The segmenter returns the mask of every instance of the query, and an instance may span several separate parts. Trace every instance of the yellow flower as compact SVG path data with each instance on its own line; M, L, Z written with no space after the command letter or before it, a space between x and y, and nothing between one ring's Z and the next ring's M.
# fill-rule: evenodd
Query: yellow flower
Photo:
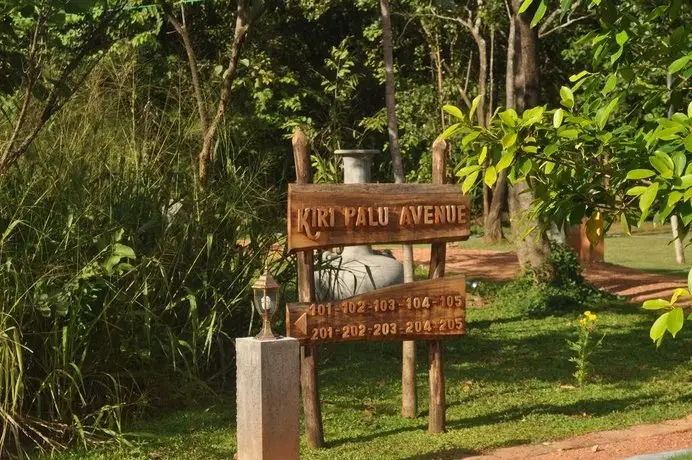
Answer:
M586 311L585 313L584 311L584 316L590 321L596 321L597 319L597 315L592 313L591 311Z

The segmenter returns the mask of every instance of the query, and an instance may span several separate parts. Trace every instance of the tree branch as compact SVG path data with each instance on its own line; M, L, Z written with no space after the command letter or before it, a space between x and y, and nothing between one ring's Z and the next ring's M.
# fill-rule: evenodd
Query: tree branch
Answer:
M593 17L595 14L591 13L584 16L579 17L568 21L547 31L543 32L539 32L538 38L541 39L558 30L569 26L579 21Z
M165 16L181 38L186 52L192 80L193 92L197 103L200 120L203 132L206 133L209 126L209 118L200 83L199 72L196 55L194 51L187 27L184 21L181 23L174 15L170 4L165 0L158 0L160 4ZM182 3L181 5L181 12L184 12Z
M566 13L561 8L557 8L546 18L541 25L538 32L539 36L544 33L557 18L558 16L562 17ZM568 18L579 6L582 0L576 0L571 6L568 14Z
M205 134L201 151L198 158L198 162L200 186L203 188L206 184L207 180L207 170L211 154L211 148L214 141L219 124L225 113L230 98L230 94L236 71L241 50L252 21L259 15L260 10L252 12L253 8L248 8L248 0L239 0L238 2L234 38L231 46L229 63L225 71L223 80L220 100L217 109L216 113L209 126Z

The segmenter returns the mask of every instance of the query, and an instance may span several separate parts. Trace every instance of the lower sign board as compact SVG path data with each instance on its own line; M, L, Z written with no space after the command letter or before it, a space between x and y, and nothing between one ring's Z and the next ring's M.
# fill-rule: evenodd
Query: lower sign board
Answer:
M287 313L286 324L287 336L313 343L355 341L433 339L448 336L464 335L466 330L465 307L465 277L460 276L421 281L393 286L337 301L313 303L293 303L286 305Z

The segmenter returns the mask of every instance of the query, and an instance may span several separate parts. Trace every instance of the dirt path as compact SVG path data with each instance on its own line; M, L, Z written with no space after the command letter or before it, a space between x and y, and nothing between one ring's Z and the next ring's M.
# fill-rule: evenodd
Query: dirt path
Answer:
M539 444L517 446L493 450L480 457L469 457L475 460L513 459L537 458L541 460L566 459L614 459L649 453L678 450L692 447L692 414L686 418L652 425L641 425L627 429L598 432L572 438ZM598 288L623 296L636 303L655 298L669 298L674 288L687 286L685 277L655 274L607 263L587 265L584 270L585 277ZM471 250L447 246L447 271L451 273L462 273L471 279L488 279L496 281L507 281L515 276L519 268L516 253L486 250ZM417 264L428 265L430 257L430 249L417 247L414 251L414 259ZM400 249L392 251L399 261L402 255Z
M586 266L583 273L589 281L599 288L612 293L624 296L633 302L641 302L648 299L661 298L669 298L675 288L687 286L686 279L681 276L673 276L649 273L626 267L607 263L600 263ZM519 269L516 253L487 250L471 250L448 246L446 264L447 270L452 273L463 273L470 279L487 279L497 281L506 281L512 279ZM426 248L414 248L414 259L417 264L428 265L430 258L430 250ZM402 253L400 249L396 249L392 251L396 258L401 260Z
M621 430L613 430L598 432L572 438L539 444L511 447L494 450L482 456L466 457L467 460L484 460L536 458L543 460L614 459L651 453L675 451L692 447L692 415L682 419L664 422L659 424L641 425Z

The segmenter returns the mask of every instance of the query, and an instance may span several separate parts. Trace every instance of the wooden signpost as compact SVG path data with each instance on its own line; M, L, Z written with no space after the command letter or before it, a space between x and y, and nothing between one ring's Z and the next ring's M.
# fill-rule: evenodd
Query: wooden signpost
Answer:
M468 197L462 194L457 185L409 184L329 184L313 185L289 184L288 199L288 245L290 250L301 250L348 245L386 243L417 243L464 240L470 236L470 206Z
M464 335L465 331L465 278L461 276L422 281L388 287L364 294L333 302L307 303L293 303L287 305L287 336L297 338L303 343L313 343L357 341L433 339L442 336Z
M469 239L470 233L470 202L457 185L444 185L445 179L447 145L442 139L433 144L433 184L343 184L317 185L311 184L310 158L305 135L298 129L292 138L298 183L289 185L288 210L288 246L291 251L297 251L299 303L288 304L286 310L287 335L301 340L301 382L307 441L310 447L324 447L316 364L316 344L331 342L385 340L427 340L428 350L430 402L428 432L437 433L445 431L445 398L442 338L464 335L466 331L465 308L465 281L464 276L445 278L446 242ZM315 302L313 267L313 249L363 244L386 243L419 243L432 242L429 280L388 287L346 299L330 302Z

